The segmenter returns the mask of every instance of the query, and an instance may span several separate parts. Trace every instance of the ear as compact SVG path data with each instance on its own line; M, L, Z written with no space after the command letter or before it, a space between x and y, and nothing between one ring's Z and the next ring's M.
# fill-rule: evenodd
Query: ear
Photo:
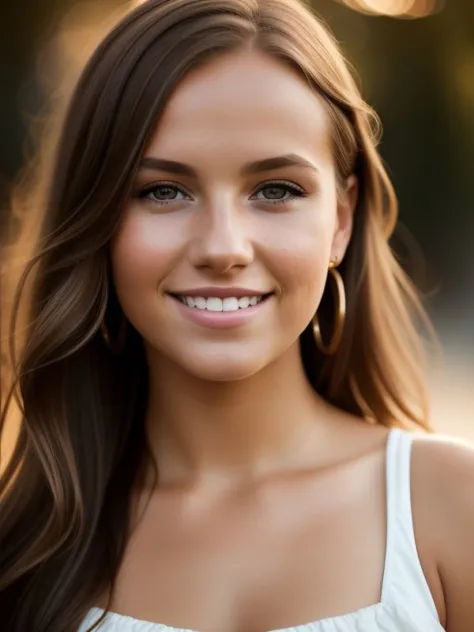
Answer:
M354 214L357 204L359 192L359 185L357 177L353 174L347 180L343 191L338 195L337 210L337 218L334 236L332 246L331 257L337 257L340 263L343 259L352 235Z

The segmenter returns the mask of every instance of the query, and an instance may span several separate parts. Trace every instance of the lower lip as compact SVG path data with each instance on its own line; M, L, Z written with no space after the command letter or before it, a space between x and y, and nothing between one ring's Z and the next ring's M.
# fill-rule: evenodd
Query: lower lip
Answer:
M201 326L218 329L226 329L235 328L245 324L265 309L274 296L270 296L254 306L229 312L216 312L190 307L170 295L171 299L175 304L180 313L195 323Z

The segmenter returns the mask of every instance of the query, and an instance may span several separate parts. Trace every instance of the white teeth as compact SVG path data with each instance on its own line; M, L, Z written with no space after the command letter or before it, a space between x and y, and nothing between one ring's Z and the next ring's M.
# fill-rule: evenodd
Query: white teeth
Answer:
M206 307L208 311L214 311L216 312L223 311L223 303L222 299L212 297L207 299L207 305Z
M228 297L223 299L223 311L235 311L239 309L239 303L237 298L233 297Z
M216 297L211 297L207 298L201 297L180 296L180 300L189 307L216 312L229 312L247 308L256 305L263 300L263 296L243 297L239 298L235 297L227 297L223 299Z

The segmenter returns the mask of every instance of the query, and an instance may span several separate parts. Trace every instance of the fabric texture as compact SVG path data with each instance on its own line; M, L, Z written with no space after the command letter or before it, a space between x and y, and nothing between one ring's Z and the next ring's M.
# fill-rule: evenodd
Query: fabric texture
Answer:
M381 599L379 603L345 615L328 618L303 625L271 631L276 632L443 632L432 595L423 573L416 546L412 515L410 484L410 471L412 434L399 429L391 429L387 440L386 473L387 495L387 542ZM143 621L109 612L104 620L94 631L101 632L198 632L192 630ZM104 612L100 608L92 608L77 632L86 632Z

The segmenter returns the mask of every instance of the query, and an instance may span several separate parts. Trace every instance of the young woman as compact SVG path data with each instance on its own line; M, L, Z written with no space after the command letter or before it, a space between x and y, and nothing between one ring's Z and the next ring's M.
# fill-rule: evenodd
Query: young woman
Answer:
M16 291L12 340L22 337L18 359L12 357L21 421L17 446L2 476L0 518L0 628L6 632L152 632L188 629L206 632L259 632L276 629L303 632L465 632L474 629L474 509L472 448L428 435L422 347L415 325L423 311L388 242L396 221L396 200L378 154L376 117L360 96L334 40L307 8L294 0L148 0L129 13L105 38L88 62L71 99L49 163L40 162L41 176L29 189L28 206L42 211L26 215L26 231L39 230L36 250ZM11 396L4 405L3 420L13 411Z

